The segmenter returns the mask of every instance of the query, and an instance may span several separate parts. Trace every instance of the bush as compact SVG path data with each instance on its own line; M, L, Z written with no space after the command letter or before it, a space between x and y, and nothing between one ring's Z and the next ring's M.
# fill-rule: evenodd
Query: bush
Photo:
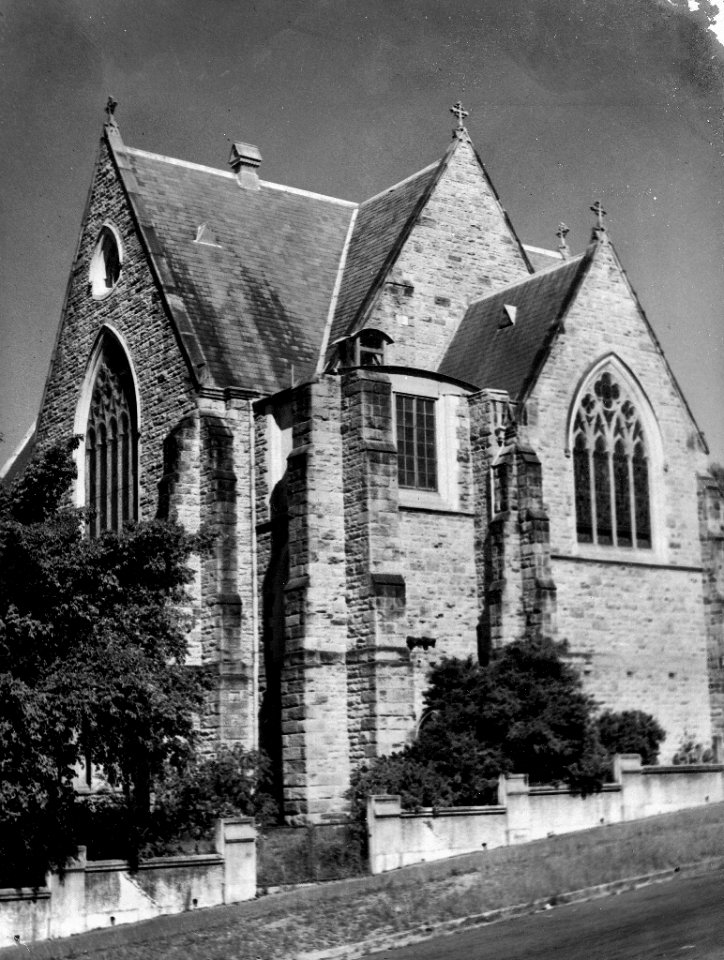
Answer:
M493 651L489 663L483 666L469 659L445 659L432 670L425 700L429 718L423 725L416 742L398 754L371 762L354 777L352 791L355 816L363 818L365 796L376 793L399 793L407 810L430 805L463 805L495 802L499 774L528 773L531 783L564 783L581 795L600 790L607 773L607 756L599 741L592 700L583 692L579 676L562 658L565 647L545 638L518 641Z
M198 841L211 839L215 821L223 817L252 816L262 828L276 821L277 806L265 789L270 773L270 764L265 755L259 752L248 752L238 745L232 748L221 747L212 755L194 760L181 770L169 769L166 777L157 788L148 830L142 850L146 856L171 852L185 841Z
M672 759L673 765L691 765L714 762L714 753L710 748L706 748L700 743L695 741L691 735L686 733L679 748Z
M640 755L644 765L653 765L657 763L660 744L665 738L665 732L653 716L640 710L632 710L617 712L605 710L598 719L599 737L602 745L610 755L621 753L635 753Z
M352 802L351 813L353 820L364 821L367 797L382 794L400 795L404 809L417 810L423 807L448 806L453 802L454 794L447 780L432 764L423 762L411 755L413 751L409 750L380 758L360 767L352 776L349 795Z

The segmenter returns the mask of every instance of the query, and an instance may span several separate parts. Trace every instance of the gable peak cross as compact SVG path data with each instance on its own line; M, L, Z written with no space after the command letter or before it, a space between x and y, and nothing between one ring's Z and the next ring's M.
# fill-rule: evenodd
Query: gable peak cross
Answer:
M601 231L605 230L604 219L606 215L606 211L604 210L600 200L597 200L589 209L596 215L597 219L596 229Z
M567 237L570 232L570 228L565 223L560 222L555 236L559 239L559 246L558 248L563 258L567 258L570 252L567 242Z
M463 108L461 101L457 101L450 109L450 112L457 118L458 122L457 130L464 130L464 119L469 116L469 112Z
M106 123L112 126L116 126L116 121L114 116L115 110L118 105L118 101L111 96L109 96L105 109L107 117Z

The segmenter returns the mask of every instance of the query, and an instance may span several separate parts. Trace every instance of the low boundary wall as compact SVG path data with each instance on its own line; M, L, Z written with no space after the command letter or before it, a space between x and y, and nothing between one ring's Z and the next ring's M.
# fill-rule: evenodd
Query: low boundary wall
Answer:
M375 796L368 799L367 813L370 871L375 874L413 864L590 828L599 825L629 821L724 800L724 765L714 764L683 766L643 767L639 755L620 755L614 758L614 783L604 785L600 793L581 797L562 787L529 787L527 775L500 776L498 795L499 805L489 806L424 809L418 812L403 812L399 796Z
M77 859L71 861L62 877L54 873L48 873L45 887L0 890L0 943L11 944L16 937L21 942L63 937L95 929L193 909L253 899L256 895L256 828L251 818L223 819L217 823L215 850L212 854L153 858L141 863L136 871L131 871L127 862L121 860L87 861L84 847L79 847Z

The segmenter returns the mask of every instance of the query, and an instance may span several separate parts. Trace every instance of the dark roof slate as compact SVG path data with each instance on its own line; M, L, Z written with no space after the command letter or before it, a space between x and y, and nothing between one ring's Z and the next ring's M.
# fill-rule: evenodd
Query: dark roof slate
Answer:
M261 183L259 190L241 189L233 176L122 147L117 152L119 166L161 278L170 308L194 362L206 364L207 382L216 387L237 387L268 395L290 385L292 364L297 382L314 374L354 204ZM201 242L194 241L202 224L207 224Z
M559 323L590 261L591 250L585 254L567 261L561 265L533 275L529 278L470 305L439 367L440 373L471 384L480 389L506 390L512 399L520 397L534 376L540 359ZM505 325L505 304L517 307L514 325Z
M429 194L445 159L445 158L360 205L348 251L337 305L329 339L330 346L350 331L370 292L375 289L376 283L385 271L391 258L398 249L406 228Z

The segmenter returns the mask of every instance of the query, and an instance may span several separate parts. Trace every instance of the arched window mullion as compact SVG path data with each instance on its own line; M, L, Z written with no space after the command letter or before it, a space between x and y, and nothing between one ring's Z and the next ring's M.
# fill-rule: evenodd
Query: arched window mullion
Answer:
M632 450L627 457L628 480L631 526L631 542L634 547L638 544L637 524L634 481L634 477L632 455Z
M607 446L609 489L610 515L611 537L613 546L617 546L617 518L616 501L615 478L614 470L615 466L613 452L613 446L610 442Z
M96 490L97 483L96 476L96 439L95 432L92 428L88 430L86 441L86 502L89 508L89 513L87 525L90 535L94 536L96 532L95 505L97 493Z
M108 513L108 501L107 497L108 483L108 454L107 431L105 421L99 425L98 436L98 488L97 499L98 531L101 532L107 529Z
M589 444L587 449L588 459L588 468L589 494L591 509L591 536L593 544L598 542L598 524L596 494L595 483L595 466L593 450L593 444Z
M109 515L110 521L110 529L119 530L119 493L122 485L119 476L119 451L118 422L114 416L110 422L110 482L109 487L110 511Z

